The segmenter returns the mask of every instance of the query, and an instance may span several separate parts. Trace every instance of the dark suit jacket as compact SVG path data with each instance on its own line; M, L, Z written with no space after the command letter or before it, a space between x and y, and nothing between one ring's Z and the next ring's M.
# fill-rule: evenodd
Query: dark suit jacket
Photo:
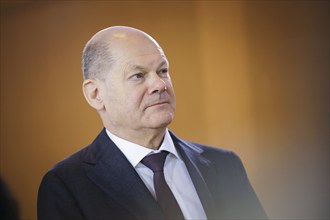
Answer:
M166 219L157 203L127 159L111 140L103 129L93 143L59 163L44 176L39 189L38 200L38 219L68 219L72 220L85 219L97 220L102 219ZM188 142L180 139L171 133L173 141L178 151L183 158L208 218L213 219L265 219L266 215L253 189L250 184L243 166L239 158L232 152Z

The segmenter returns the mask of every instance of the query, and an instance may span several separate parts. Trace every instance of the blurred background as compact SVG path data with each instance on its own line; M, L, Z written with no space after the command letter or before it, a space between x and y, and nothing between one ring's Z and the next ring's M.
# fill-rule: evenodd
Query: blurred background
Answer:
M114 25L128 25L144 30L156 39L163 48L170 62L170 69L177 97L177 110L175 119L170 128L182 138L235 151L241 157L253 186L271 219L329 219L329 1L44 1L27 2L1 1L1 136L0 167L1 175L19 204L21 219L36 219L36 207L38 186L44 173L58 162L91 142L102 128L98 115L85 101L82 94L81 53L85 44L93 34L102 29Z

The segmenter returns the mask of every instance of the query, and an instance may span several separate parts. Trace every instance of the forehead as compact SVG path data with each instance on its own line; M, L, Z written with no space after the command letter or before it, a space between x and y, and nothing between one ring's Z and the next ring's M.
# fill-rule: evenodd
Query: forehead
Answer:
M163 65L168 63L167 59L162 49L156 41L144 34L136 33L125 33L119 36L113 35L109 38L109 42L112 54L114 58L115 62L114 66L127 69L128 68L157 68L158 65Z
M132 69L137 69L154 68L158 68L162 66L168 66L168 61L165 55L161 53L155 53L153 54L147 54L134 57L135 56L128 57L128 58L124 60L123 64L126 65L127 68Z

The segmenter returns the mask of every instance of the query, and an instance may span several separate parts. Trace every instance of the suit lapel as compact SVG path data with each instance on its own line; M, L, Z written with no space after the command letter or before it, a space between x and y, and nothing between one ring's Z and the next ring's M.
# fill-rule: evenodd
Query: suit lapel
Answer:
M109 138L104 129L91 145L89 149L83 157L84 162L87 164L86 169L87 176L101 189L109 196L124 207L138 219L165 219L163 212L135 170L123 154ZM178 151L182 157L185 163L192 180L202 204L208 219L215 218L214 201L210 192L209 188L216 184L213 180L214 172L212 165L208 159L202 156L203 150L188 142L183 141L170 132L174 143Z
M214 178L214 169L212 169L212 165L210 161L202 155L203 151L201 148L198 148L190 143L182 140L177 137L171 132L172 139L176 147L183 159L190 175L198 195L200 199L208 219L212 219L216 218L214 203L214 200L210 192L209 186L210 187L217 185L213 180L212 175Z
M162 218L163 214L159 206L133 167L122 153L108 137L104 129L92 145L94 145L94 150L86 158L86 162L90 164L95 164L92 166L88 166L87 175L95 184L125 208L139 219L151 219Z

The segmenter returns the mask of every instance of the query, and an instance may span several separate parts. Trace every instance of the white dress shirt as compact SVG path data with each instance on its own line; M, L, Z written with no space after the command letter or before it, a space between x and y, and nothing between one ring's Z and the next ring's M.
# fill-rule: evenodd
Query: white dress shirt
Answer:
M207 219L206 215L186 167L181 157L178 153L167 129L165 135L163 142L158 150L153 150L117 137L107 130L106 131L110 138L122 152L135 169L142 180L153 196L156 198L153 180L153 171L141 163L142 159L149 154L156 153L163 150L168 151L169 153L165 161L164 168L164 173L165 179L178 203L185 218L186 219Z

